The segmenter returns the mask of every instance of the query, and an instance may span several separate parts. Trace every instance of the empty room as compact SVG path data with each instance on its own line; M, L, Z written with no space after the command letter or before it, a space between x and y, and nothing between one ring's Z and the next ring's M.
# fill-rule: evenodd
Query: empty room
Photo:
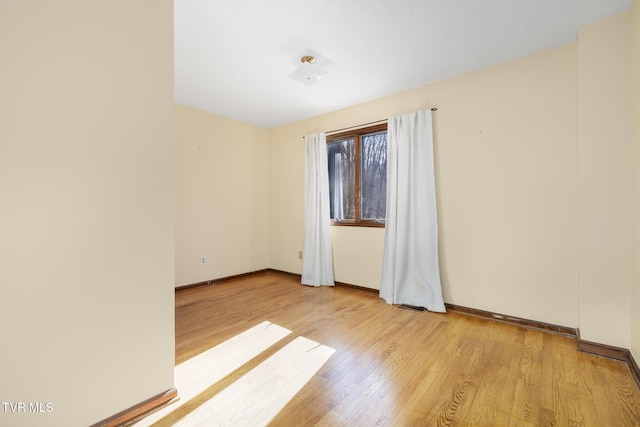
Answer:
M0 313L2 340L0 371L0 426L323 425L327 426L528 425L640 426L640 0L487 0L261 1L147 0L80 1L9 0L0 2Z

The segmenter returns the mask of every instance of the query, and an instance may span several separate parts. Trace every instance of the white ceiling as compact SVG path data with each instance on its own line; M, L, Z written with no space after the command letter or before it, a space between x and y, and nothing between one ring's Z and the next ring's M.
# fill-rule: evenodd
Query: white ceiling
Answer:
M272 0L175 0L175 98L178 103L262 127L274 127L345 107L575 41L579 26L625 11L631 6L631 0ZM316 55L318 65L331 73L311 87L286 77L297 68L303 55Z

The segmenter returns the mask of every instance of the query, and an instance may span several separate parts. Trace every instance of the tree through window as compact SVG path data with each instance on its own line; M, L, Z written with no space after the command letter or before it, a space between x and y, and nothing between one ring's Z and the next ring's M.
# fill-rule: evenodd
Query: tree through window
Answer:
M383 226L386 215L386 166L387 124L379 125L327 136L327 144L330 194L330 216L334 225Z

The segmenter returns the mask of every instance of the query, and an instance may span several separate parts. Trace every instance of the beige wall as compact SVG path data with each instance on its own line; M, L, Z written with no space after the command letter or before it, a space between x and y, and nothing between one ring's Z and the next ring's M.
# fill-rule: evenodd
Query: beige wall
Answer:
M268 160L268 130L242 123L180 105L175 105L177 194L176 223L176 287L262 269L269 267L268 248L268 203L269 199ZM206 257L206 265L200 262L202 255Z
M577 46L573 44L557 49L271 130L270 135L270 231L270 255L273 268L299 273L302 266L296 255L302 247L303 135L372 121L433 106L440 108L434 115L437 192L444 297L447 302L569 326L577 326L577 127ZM382 230L334 227L332 231L336 280L378 289L384 234Z
M93 2L70 0L53 2L21 0L0 3L0 222L0 331L2 351L0 367L0 401L17 403L51 403L52 413L9 413L0 408L0 426L88 426L172 387L174 355L173 308L174 209L172 1L158 0Z
M633 148L634 194L634 209L633 218L634 222L633 261L633 276L631 310L631 349L636 361L640 361L640 0L634 0L632 8L633 40L632 44L633 98Z
M631 258L632 232L632 187L631 54L631 21L629 12L581 28L579 34L579 175L579 308L581 337L587 340L626 348L630 348L630 304L632 267Z

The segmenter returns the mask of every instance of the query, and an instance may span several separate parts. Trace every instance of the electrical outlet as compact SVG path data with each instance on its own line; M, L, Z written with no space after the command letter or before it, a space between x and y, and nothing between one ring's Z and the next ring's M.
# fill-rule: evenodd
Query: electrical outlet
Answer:
M200 262L202 265L206 264L206 256L201 256L200 261Z
M299 259L303 259L303 251L299 251L298 255Z

